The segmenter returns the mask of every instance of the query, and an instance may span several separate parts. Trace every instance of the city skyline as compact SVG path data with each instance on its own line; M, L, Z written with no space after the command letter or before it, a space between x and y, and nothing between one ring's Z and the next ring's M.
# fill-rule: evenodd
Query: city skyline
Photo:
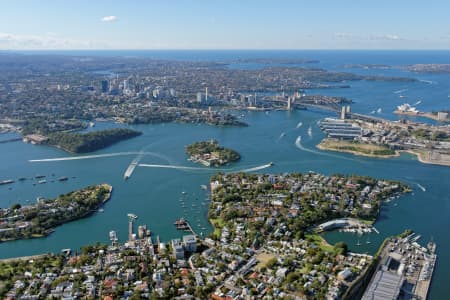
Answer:
M0 50L126 49L349 49L450 49L449 20L445 17L450 4L441 0L428 2L410 1L384 1L358 3L350 0L309 2L303 1L283 1L283 6L279 2L249 0L244 2L204 1L94 1L30 1L22 0L14 1L4 0L0 14Z

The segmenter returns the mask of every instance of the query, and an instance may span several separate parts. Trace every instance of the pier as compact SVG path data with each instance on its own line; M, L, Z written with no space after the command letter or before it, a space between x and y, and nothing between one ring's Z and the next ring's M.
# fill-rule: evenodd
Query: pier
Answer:
M174 225L175 225L177 230L189 231L190 232L195 236L198 238L200 237L193 229L190 224L189 221L183 218L179 218L181 219L175 221Z

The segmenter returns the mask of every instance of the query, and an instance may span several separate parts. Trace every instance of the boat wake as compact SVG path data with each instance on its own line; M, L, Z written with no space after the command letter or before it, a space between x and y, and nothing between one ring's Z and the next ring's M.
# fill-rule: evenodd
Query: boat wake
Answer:
M274 164L273 163L264 164L264 165L243 169L236 169L234 168L222 169L195 167L184 166L176 165L172 165L150 164L138 164L137 166L141 167L156 168L161 168L172 169L181 170L202 171L208 173L214 173L218 171L225 171L229 173L244 173L253 172L265 169L270 167Z
M435 82L428 80L418 80L421 82L428 84L434 84Z
M300 128L303 124L302 122L299 122L296 127L296 129Z
M407 89L403 89L395 91L392 93L397 94L402 93L409 90Z
M332 154L326 153L321 152L306 148L301 144L301 136L298 136L295 142L295 146L299 149L303 151L319 155L336 158L353 161L359 162L363 163L360 160L354 159Z
M302 146L301 141L301 136L298 136L295 142L296 147L299 149L303 151L312 153L320 155L324 155L324 153L320 153L320 152L314 150L308 149Z
M141 151L137 156L130 164L126 170L124 174L124 179L126 180L130 178L139 162L143 156L143 151Z
M307 132L309 137L312 137L312 127L311 126L309 127Z
M50 162L63 161L78 160L89 159L102 158L111 157L122 156L137 155L141 157L146 155L160 158L164 160L168 160L166 156L153 152L132 151L130 152L122 152L92 155L77 156L65 157L52 158L38 159L33 159L28 161L31 162Z
M416 106L422 103L422 102L423 101L419 100L414 104L412 105L415 106Z
M212 170L208 169L199 167L177 166L179 165L169 165L151 164L138 164L137 166L141 167L158 168L174 169L181 170L187 170L206 171L208 172Z
M267 164L251 168L239 170L237 171L232 171L235 172L240 172L242 173L253 172L265 169L270 167L274 164L271 163L269 163Z

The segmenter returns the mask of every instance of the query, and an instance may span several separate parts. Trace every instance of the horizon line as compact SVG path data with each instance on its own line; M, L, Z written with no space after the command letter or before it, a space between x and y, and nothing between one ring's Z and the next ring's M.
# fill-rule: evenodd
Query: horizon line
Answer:
M418 49L409 48L393 49L377 48L373 49L363 48L359 49L349 48L284 48L235 48L231 49L211 48L91 48L93 49L85 48L74 48L72 49L0 49L0 52L35 51L104 51L450 51L450 48L446 49L438 49L434 48Z

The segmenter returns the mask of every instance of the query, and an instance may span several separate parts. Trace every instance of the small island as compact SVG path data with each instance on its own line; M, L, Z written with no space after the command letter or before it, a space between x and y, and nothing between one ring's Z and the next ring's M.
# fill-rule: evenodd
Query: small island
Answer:
M107 147L120 141L132 138L141 135L141 132L124 128L114 128L116 129L111 129L85 133L74 133L58 132L49 134L48 137L47 143L72 153L83 153L92 152Z
M220 146L216 140L212 140L208 141L203 141L197 142L187 146L186 149L187 154L190 155L190 161L197 162L209 167L218 167L226 164L232 162L238 161L240 158L240 154L234 150L226 148Z
M0 242L21 239L36 238L46 236L53 232L56 227L62 224L88 216L110 199L112 191L112 186L105 184L99 184L101 185L91 186L59 196L55 199L48 199L38 198L36 204L27 206L22 206L16 203L9 208L0 209Z

